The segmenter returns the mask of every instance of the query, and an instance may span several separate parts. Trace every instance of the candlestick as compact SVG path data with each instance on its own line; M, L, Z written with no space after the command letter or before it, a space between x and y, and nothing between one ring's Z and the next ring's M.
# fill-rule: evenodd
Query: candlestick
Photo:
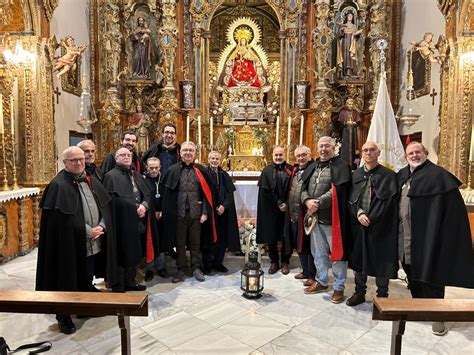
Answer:
M470 152L469 159L471 162L474 161L474 125L473 123L471 130L471 139Z
M4 133L3 116L3 96L0 92L0 134L2 134Z
M14 104L13 93L10 97L10 116L11 120L10 122L11 128L12 142L14 145Z
M190 123L190 118L188 113L187 117L186 126L186 141L189 141L189 137Z
M279 117L278 115L276 122L276 136L275 145L278 146L279 138Z
M299 145L302 145L303 143L303 137L304 121L304 117L305 116L301 115L300 126L300 136Z
M213 117L210 117L210 141L211 149L212 151L213 143Z
M288 119L288 127L287 142L288 148L290 147L291 139L291 116L289 116Z
M198 145L201 146L201 117L199 114L198 119Z

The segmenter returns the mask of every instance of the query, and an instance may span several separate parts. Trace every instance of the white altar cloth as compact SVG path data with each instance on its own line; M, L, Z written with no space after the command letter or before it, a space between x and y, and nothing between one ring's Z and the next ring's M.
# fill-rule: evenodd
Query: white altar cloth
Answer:
M235 184L236 190L234 196L237 214L237 218L256 218L257 213L257 209L258 191L257 181L236 181Z

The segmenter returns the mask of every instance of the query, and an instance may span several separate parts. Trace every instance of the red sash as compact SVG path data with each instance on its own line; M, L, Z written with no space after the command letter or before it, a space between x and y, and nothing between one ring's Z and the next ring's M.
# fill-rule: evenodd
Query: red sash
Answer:
M151 212L148 212L147 222L146 243L146 262L147 264L153 262L153 261L155 257L155 253L153 244L152 240L151 225L150 218L155 218L155 216L151 216Z
M331 256L331 260L337 261L342 259L344 251L343 250L342 235L340 217L339 212L338 199L335 186L336 185L332 184L332 237Z
M217 233L215 223L215 219L213 218L214 208L213 204L212 193L210 188L200 170L194 166L193 167L193 168L199 180L204 194L206 199L208 202L211 208L211 210L209 214L211 219L212 228L213 236L213 241L216 242L217 240Z

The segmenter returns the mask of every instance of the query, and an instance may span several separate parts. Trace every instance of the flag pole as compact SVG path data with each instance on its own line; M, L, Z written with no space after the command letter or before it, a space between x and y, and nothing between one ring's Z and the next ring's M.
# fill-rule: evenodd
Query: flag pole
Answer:
M384 52L388 45L388 43L385 39L381 39L377 41L377 46L380 51L380 55L379 57L381 69L380 67L380 76L379 80L380 82L386 78L385 66L386 58ZM387 147L388 139L388 135L387 128L388 124L387 120L388 118L386 112L387 103L384 95L384 106L385 110L384 119L384 160L387 164L388 158ZM380 91L380 84L379 89Z

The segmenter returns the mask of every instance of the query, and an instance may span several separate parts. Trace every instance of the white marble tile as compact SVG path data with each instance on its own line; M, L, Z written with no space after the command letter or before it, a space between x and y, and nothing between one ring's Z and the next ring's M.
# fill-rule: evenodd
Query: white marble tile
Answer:
M258 349L260 354L271 355L282 355L291 354L295 355L302 354L338 354L343 350L336 346L317 340L309 335L293 329L263 346Z
M34 343L45 341L50 341L53 347L46 353L51 354L90 354L81 345L72 339L70 335L66 335L61 333L57 330L48 329L33 336L19 340L13 342L6 338L7 343L10 347L12 349L16 348L23 344ZM19 354L26 353L20 351Z
M222 300L222 301L215 303L208 304L204 306L192 309L189 313L202 320L214 327L217 328L238 318L244 315L248 311L232 302L227 300Z
M288 275L282 275L282 278L273 278L264 280L264 292L272 295L276 297L285 297L298 291L302 292L304 288L299 280L296 280L292 277L288 279Z
M390 354L391 338L388 334L376 331L370 331L365 334L356 340L345 349L355 355L358 354L364 355L365 354ZM419 355L426 354L430 351L416 343L413 343L403 338L402 347L402 354L415 354Z
M187 285L179 287L163 295L163 300L175 307L182 310L188 310L200 305L207 304L221 300L222 298L218 296L200 288Z
M225 354L249 354L252 350L252 348L245 344L217 330L213 330L206 333L185 343L171 349L173 351L177 354L214 354L218 355Z
M144 325L167 317L182 311L164 300L162 295L149 295L148 302L148 317L131 317L130 320L131 324L137 327L140 327Z
M332 296L332 291L325 292L314 294L305 294L302 287L300 291L295 292L285 297L287 299L304 305L310 307L319 311L323 311L327 309L336 306L330 302L331 294Z
M280 299L279 301L258 309L257 312L258 313L292 327L297 325L310 318L319 312L319 311L315 309L296 302L291 301L287 299Z
M430 354L474 354L474 322L456 322L450 329L446 335L439 337L440 339L436 344L431 350Z
M367 332L368 329L357 324L328 314L323 312L322 312L299 325L295 329L303 332L317 339L339 347L344 348Z
M50 331L58 331L57 321L55 319L53 315L33 314L15 314L10 318L0 322L0 336L2 336L10 342L34 336L38 334Z
M334 306L324 311L324 313L342 318L360 325L366 328L372 328L378 324L378 321L372 320L372 312L373 304L366 302L362 304L358 305L354 307L349 307L344 302Z
M172 348L188 341L192 339L207 333L214 329L204 321L199 320L199 319L184 312L180 312L166 318L148 324L143 326L142 329L170 348Z
M169 349L166 346L144 331L140 329L133 329L131 332L131 350L132 354L158 354ZM105 340L91 345L86 348L87 351L92 354L121 354L121 341L120 336L115 336Z
M73 316L73 320L76 326L77 330L72 336L72 338L86 348L94 344L120 335L120 330L118 326L118 321L116 316L103 317L86 319L75 319Z
M266 317L255 313L247 313L247 314L237 319L218 328L220 330L224 333L254 348L257 348L276 338L289 330L290 327Z

